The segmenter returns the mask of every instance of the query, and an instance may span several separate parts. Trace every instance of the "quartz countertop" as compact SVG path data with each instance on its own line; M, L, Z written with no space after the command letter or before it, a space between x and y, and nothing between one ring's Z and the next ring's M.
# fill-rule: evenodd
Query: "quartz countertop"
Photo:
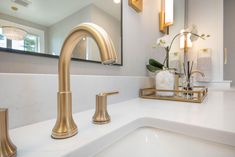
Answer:
M92 156L117 140L138 128L143 127L153 127L195 137L220 143L235 146L235 91L210 91L204 102L200 104L166 101L141 99L139 98L107 106L111 119L111 123L104 125L93 125L91 120L95 110L91 110L74 114L74 119L78 127L79 133L74 137L62 140L55 140L51 138L51 131L55 123L55 120L46 121L10 130L10 135L13 142L17 147L18 151L18 157L72 157L74 153L78 156L85 157Z

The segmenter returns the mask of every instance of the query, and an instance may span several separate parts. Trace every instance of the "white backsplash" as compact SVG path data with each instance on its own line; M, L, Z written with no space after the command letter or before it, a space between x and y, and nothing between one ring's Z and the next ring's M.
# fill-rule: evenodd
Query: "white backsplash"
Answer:
M0 76L0 107L9 108L9 121L10 128L18 127L30 124L37 122L55 118L56 117L57 105L58 77L57 75L39 74L8 74L2 73ZM153 80L147 77L123 76L99 76L77 75L71 75L71 88L73 95L73 112L80 112L86 110L91 109L95 107L95 95L101 92L108 92L116 90L120 92L118 95L108 97L108 103L110 104L128 100L134 98L138 97L140 88L149 87L153 86Z

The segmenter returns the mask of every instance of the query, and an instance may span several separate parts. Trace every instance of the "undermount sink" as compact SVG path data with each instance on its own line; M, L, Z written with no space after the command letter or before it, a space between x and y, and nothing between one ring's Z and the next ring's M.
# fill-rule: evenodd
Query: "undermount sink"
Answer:
M109 146L94 156L95 157L235 157L235 147L231 146L212 142L191 137L171 132L165 131L158 129L148 127L144 127L138 129L124 137L115 143Z

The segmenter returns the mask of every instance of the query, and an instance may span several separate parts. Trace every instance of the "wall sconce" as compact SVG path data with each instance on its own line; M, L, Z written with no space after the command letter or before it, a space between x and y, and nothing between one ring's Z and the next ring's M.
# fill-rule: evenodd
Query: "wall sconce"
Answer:
M174 0L162 0L161 3L160 21L160 32L169 34L169 26L171 26L173 24L174 20Z

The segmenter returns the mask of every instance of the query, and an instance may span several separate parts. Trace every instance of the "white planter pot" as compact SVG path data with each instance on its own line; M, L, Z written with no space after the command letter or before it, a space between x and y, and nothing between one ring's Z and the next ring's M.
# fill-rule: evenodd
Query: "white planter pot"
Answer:
M175 75L172 71L168 70L161 70L163 71L159 71L156 75L155 77L156 85L156 89L159 90L174 90L175 86ZM159 96L174 96L174 92L157 92L156 94Z

